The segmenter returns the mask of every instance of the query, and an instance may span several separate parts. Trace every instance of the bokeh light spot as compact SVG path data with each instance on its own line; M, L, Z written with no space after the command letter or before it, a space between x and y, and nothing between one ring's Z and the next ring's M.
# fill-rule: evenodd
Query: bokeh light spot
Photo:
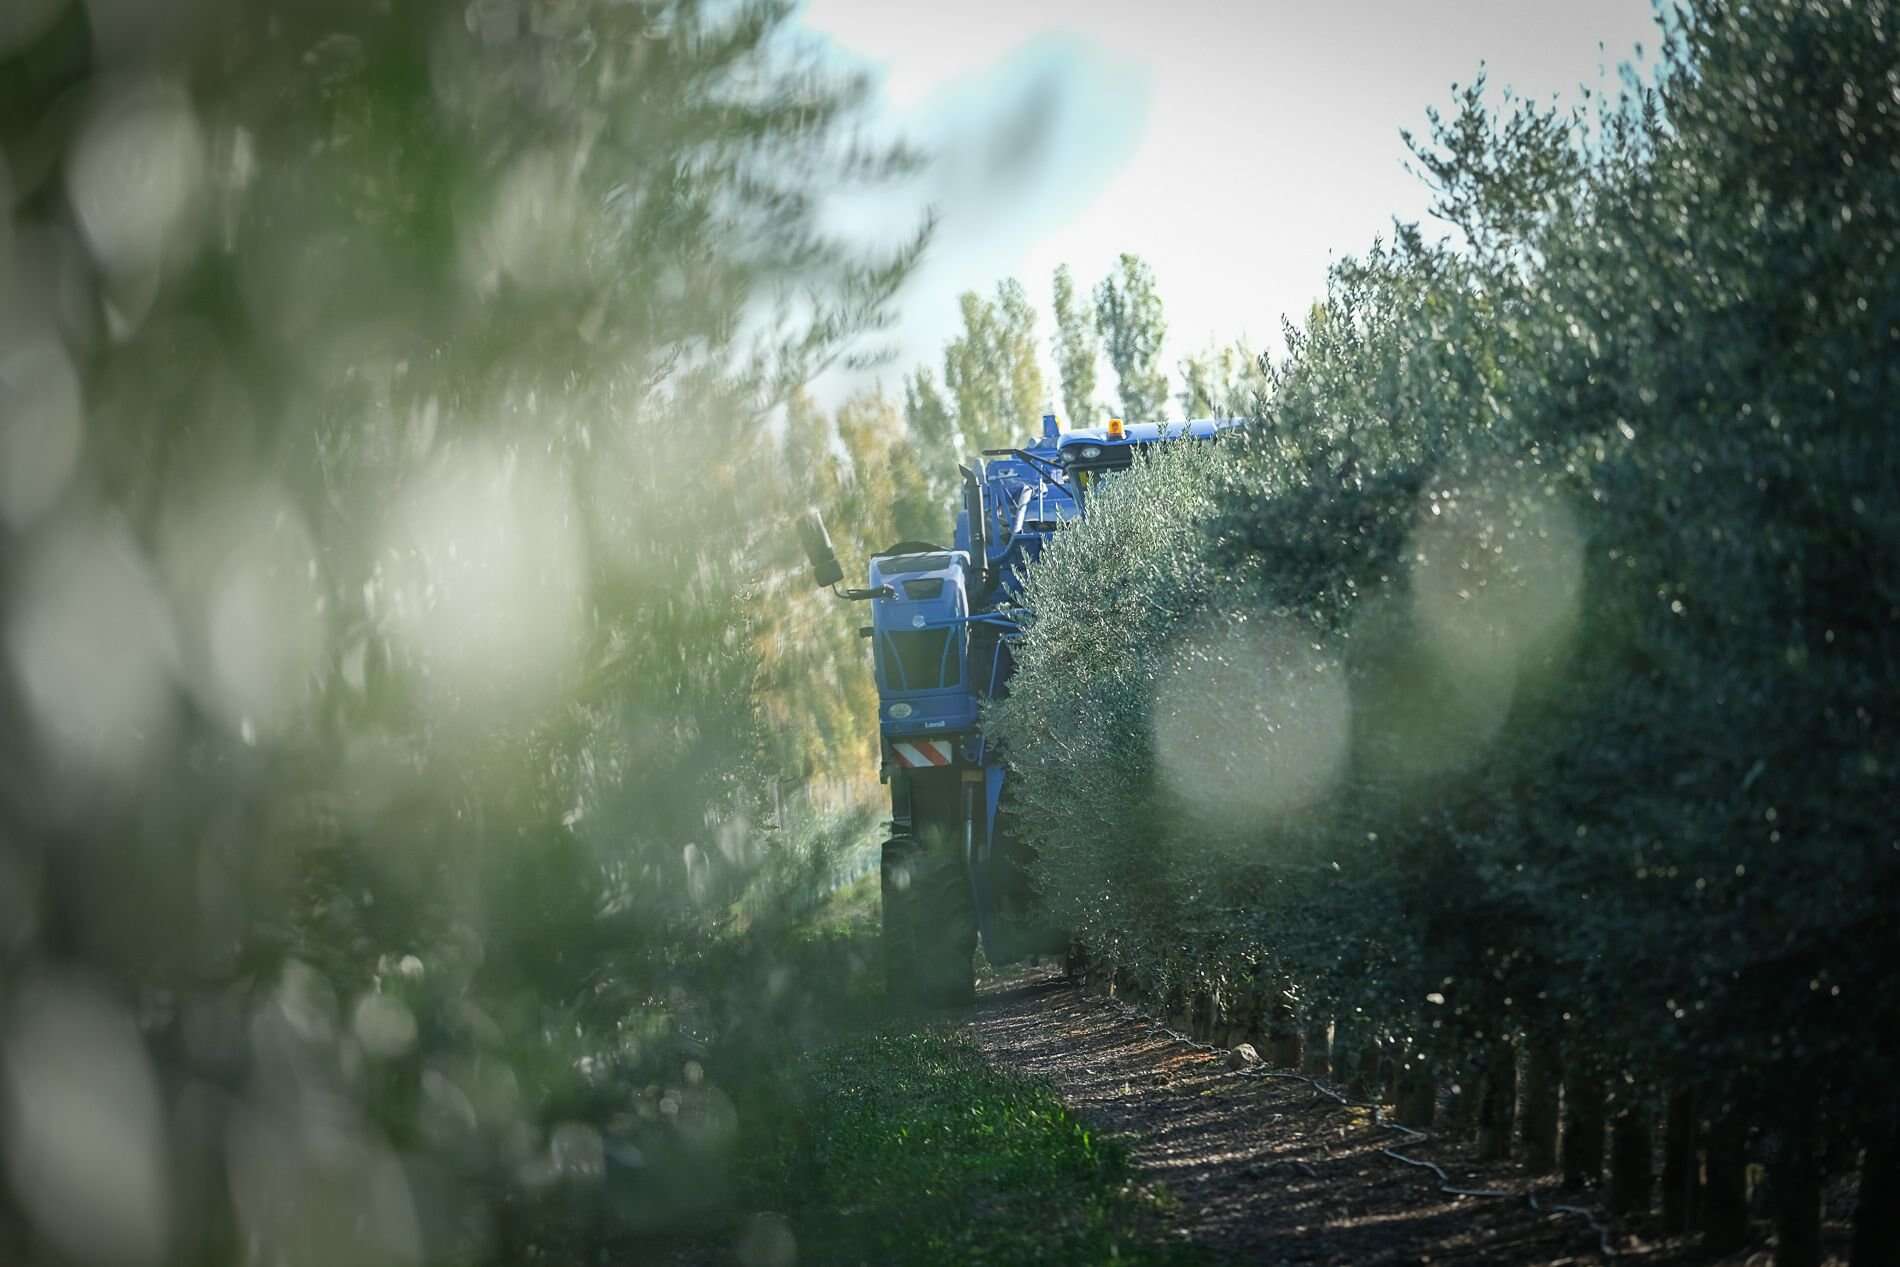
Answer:
M1351 695L1338 665L1291 629L1239 622L1228 629L1187 643L1154 692L1153 735L1157 767L1165 784L1197 818L1242 830L1262 816L1300 809L1323 796L1338 779L1350 749Z
M507 453L481 450L444 461L418 482L395 509L388 531L393 628L397 638L418 663L437 705L478 707L501 713L544 708L578 655L586 591L584 542L567 483L556 473Z
M0 520L19 530L54 504L73 473L80 452L83 428L80 386L68 356L56 340L42 336L0 345Z
M762 1212L752 1216L746 1221L735 1248L735 1255L742 1267L793 1267L797 1260L797 1242L788 1220L782 1215L771 1212Z
M12 1001L4 1033L0 1077L5 1099L5 1160L13 1191L41 1234L77 1263L130 1267L161 1262L167 1257L170 1219L165 1167L166 1147L158 1087L131 1016L83 979L48 976L32 981Z
M515 286L541 290L564 283L572 274L579 221L573 165L551 151L535 151L520 156L510 168L497 191L488 215L464 243L469 280L482 292L491 292L504 277Z
M299 717L323 661L326 639L313 538L291 499L273 485L260 483L235 496L195 497L189 509L169 521L162 539L161 558L174 601L189 630L186 659L190 687L206 708L240 736L275 736Z
M26 702L52 755L80 765L86 772L122 782L137 773L148 753L159 749L173 719L177 651L170 613L156 580L128 531L117 519L68 523L45 539L27 562L6 631L7 656Z
M1577 622L1582 584L1583 538L1570 508L1536 482L1508 476L1475 479L1464 489L1431 491L1420 509L1411 542L1413 604L1419 629L1437 655L1454 671L1472 677L1513 673Z
M29 46L46 31L59 16L68 0L8 0L0 8L0 61L4 61Z
M72 153L68 168L68 195L93 257L113 282L119 320L123 327L135 326L149 304L161 273L182 264L196 243L206 170L205 143L187 95L178 85L156 82L125 86L101 99Z
M414 1047L417 1037L417 1023L409 1008L399 1000L383 994L367 993L358 1000L352 1016L352 1032L367 1054L374 1058L395 1059L406 1054Z

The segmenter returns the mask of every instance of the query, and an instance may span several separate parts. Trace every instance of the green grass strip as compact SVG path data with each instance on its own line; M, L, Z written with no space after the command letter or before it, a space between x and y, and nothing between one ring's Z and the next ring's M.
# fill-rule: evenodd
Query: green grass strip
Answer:
M755 1158L758 1197L789 1215L799 1240L799 1262L851 1264L1183 1264L1204 1261L1185 1247L1160 1241L1154 1201L1133 1188L1124 1151L1072 1116L1046 1086L990 1068L967 1039L948 1031L902 1032L892 1029L855 1035L798 1059L782 1076L778 1111L784 1115L771 1152Z

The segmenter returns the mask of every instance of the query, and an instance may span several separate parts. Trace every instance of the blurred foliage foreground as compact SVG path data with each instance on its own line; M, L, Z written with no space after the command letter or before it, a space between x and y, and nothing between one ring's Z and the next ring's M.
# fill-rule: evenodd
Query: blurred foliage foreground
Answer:
M1819 1261L1822 1177L1862 1170L1856 1264L1900 1262L1900 1127L1893 1088L1900 894L1900 443L1900 31L1891 5L1702 0L1671 21L1659 79L1577 115L1519 102L1494 110L1476 87L1414 149L1454 239L1433 244L1412 228L1334 271L1328 295L1289 341L1244 444L1162 457L1103 495L1090 520L1059 536L1029 581L1033 626L1000 723L1019 770L1022 819L1039 827L1045 896L1106 972L1208 1031L1266 1026L1285 1050L1400 1095L1408 1117L1429 1123L1445 1087L1457 1126L1544 1169L1560 1161L1575 1183L1601 1179L1608 1126L1612 1205L1636 1215L1652 1203L1651 1131L1664 1130L1663 1219L1731 1250L1747 1238L1744 1166L1768 1161L1783 1265Z
M797 630L760 587L787 568L773 412L877 327L927 228L876 255L825 233L820 196L906 174L912 155L857 139L865 85L826 76L777 4L11 0L0 6L0 1086L0 1261L400 1263L518 1257L537 1241L524 1212L609 1172L650 1177L629 1219L650 1226L709 1198L696 1164L732 1147L731 1104L705 1072L704 1038L797 1019L799 966L735 949L729 935L782 921L850 875L867 825L846 793L805 795L862 733L788 755L757 707Z

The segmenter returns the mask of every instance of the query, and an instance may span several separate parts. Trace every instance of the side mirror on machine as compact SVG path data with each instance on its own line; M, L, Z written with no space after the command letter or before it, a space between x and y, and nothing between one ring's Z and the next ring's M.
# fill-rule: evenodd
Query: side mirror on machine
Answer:
M815 583L818 588L829 588L843 580L844 573L836 557L827 531L817 510L812 508L799 522L798 530L804 549L813 570Z
M985 501L983 484L977 473L969 467L960 465L959 470L963 480L964 496L973 566L980 575L987 570L987 508Z

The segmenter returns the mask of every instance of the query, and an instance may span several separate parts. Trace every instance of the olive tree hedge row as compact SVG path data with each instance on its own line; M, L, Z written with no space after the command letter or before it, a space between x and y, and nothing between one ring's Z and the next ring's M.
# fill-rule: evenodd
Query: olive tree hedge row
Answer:
M1347 1077L1388 1080L1415 1121L1445 1107L1487 1147L1594 1182L1610 1157L1611 1202L1626 1213L1649 1208L1652 1122L1663 1125L1663 1217L1729 1245L1748 1235L1743 1163L1769 1161L1780 1262L1819 1261L1823 1177L1863 1168L1856 1262L1900 1261L1890 1192L1897 1158L1889 1037L1900 1030L1889 972L1900 950L1900 759L1894 732L1900 649L1900 39L1881 5L1699 2L1669 21L1656 80L1574 114L1466 93L1413 149L1453 235L1439 242L1410 227L1339 268L1276 366L1245 440L1159 455L1101 493L1089 520L1059 537L1030 578L1031 625L1010 699L998 710L1050 905L1114 979L1191 1013L1198 1022L1331 1038L1307 1059Z

